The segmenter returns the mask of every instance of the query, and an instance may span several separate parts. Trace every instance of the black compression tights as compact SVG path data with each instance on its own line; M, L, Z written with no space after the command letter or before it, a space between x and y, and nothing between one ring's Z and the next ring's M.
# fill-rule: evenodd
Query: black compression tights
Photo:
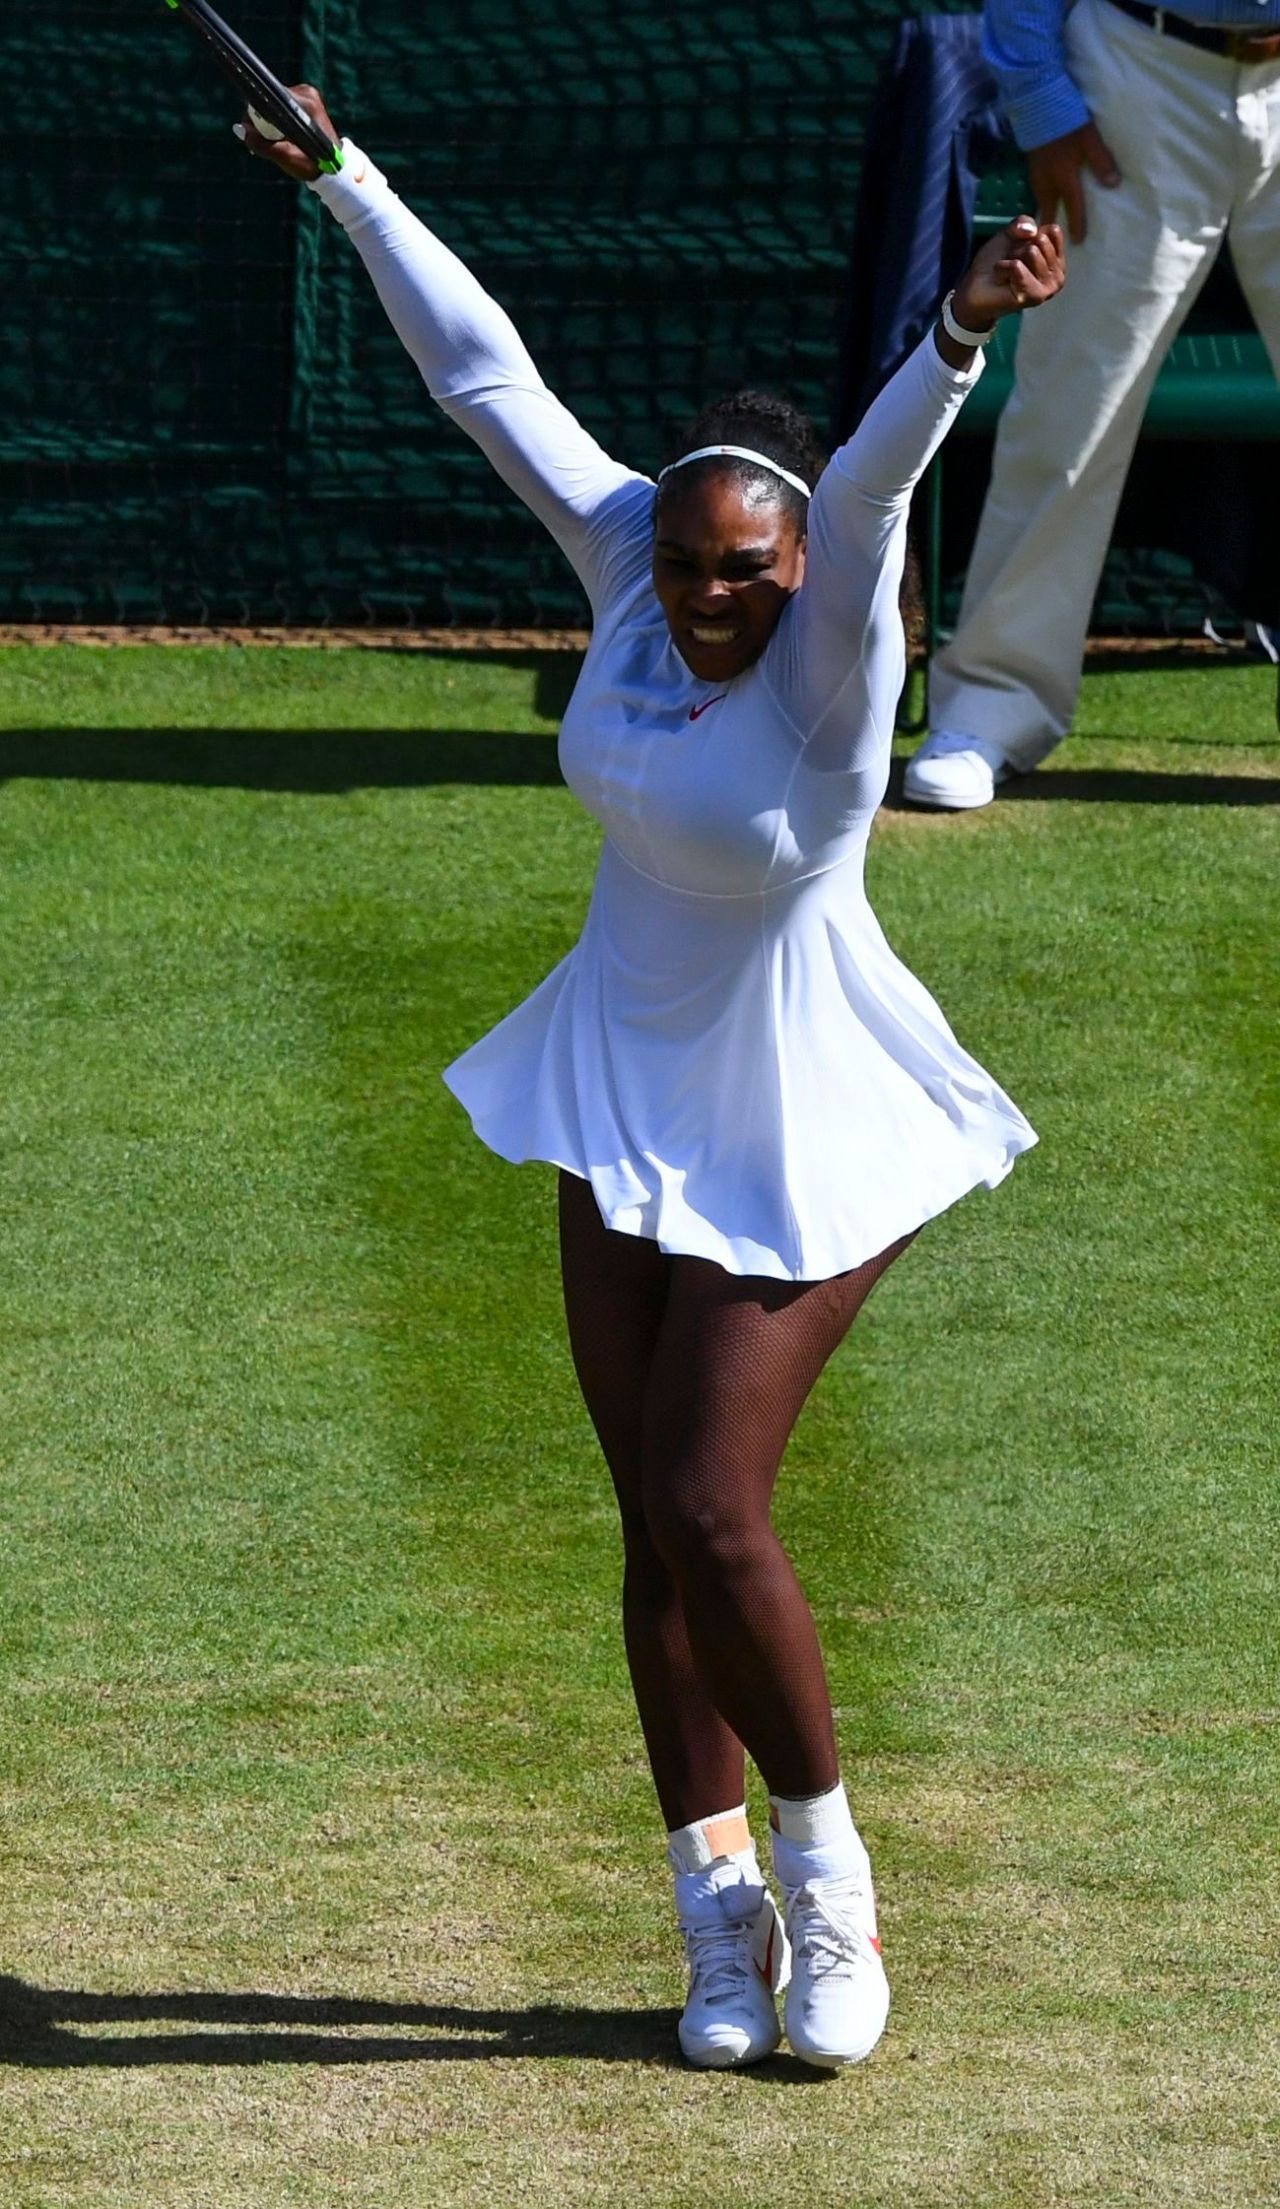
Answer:
M652 1241L605 1228L588 1182L562 1173L560 1185L561 1251L567 1319L576 1372L617 1491L624 1537L624 1632L631 1676L658 1796L669 1829L732 1807L745 1798L744 1746L774 1793L799 1797L830 1789L838 1777L834 1728L821 1653L808 1604L770 1521L771 1498L782 1454L804 1400L874 1284L911 1236L856 1269L829 1280L797 1283L731 1275L709 1260L664 1255Z

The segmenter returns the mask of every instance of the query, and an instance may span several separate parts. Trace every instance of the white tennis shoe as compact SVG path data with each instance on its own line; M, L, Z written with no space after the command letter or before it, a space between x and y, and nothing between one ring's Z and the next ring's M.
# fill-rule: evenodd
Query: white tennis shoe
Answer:
M996 743L942 729L929 735L906 765L902 793L909 802L938 809L973 810L992 803L997 785L1015 771Z
M864 1871L848 1877L814 1880L786 1893L785 1918L792 1954L792 1969L785 2007L785 2032L793 2052L805 2062L823 2069L838 2069L862 2061L871 2053L884 2031L890 2004L889 1986L881 1958L869 1864Z
M722 1859L701 1873L684 1875L677 1880L677 1903L690 1971L689 1995L679 2026L679 2044L688 2062L700 2068L736 2068L762 2060L776 2050L782 2037L775 1996L787 1985L790 1961L786 1932L773 1898L756 1871L754 1877L735 1859Z

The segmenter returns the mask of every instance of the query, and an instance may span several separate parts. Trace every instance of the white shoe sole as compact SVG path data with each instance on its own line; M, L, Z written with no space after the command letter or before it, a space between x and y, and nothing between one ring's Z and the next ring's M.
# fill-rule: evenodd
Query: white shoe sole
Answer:
M1000 785L1018 771L1008 764L992 768L992 789L978 794L943 793L939 790L919 787L913 778L912 769L915 763L909 760L904 774L902 792L905 802L936 810L976 810L992 803Z
M908 788L904 781L903 796L906 802L925 809L940 810L977 810L994 803L995 789L988 795L965 797L944 797L934 794L926 794Z
M686 2044L683 2035L679 2036L681 2051L688 2063L694 2068L715 2070L745 2068L764 2060L773 2055L781 2044L782 2032L780 2023L774 2036L761 2044L749 2044L740 2051L729 2044L703 2044L692 2047Z
M852 2067L867 2060L878 2046L883 2035L881 2034L867 2046L854 2053L836 2053L805 2050L789 2042L794 2055L811 2068L834 2072Z

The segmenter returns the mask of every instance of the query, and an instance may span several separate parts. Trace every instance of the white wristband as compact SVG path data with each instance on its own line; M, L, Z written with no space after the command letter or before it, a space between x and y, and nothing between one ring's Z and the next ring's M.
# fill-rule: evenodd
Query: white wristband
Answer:
M989 343L995 335L995 326L983 332L976 332L962 326L955 318L951 310L955 293L953 288L944 298L939 311L945 331L956 343L969 348L978 349Z

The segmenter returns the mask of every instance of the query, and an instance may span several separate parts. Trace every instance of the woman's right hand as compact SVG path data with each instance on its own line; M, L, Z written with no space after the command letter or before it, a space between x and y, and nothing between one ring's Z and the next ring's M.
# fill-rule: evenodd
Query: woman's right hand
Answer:
M250 154L272 163L285 174L300 182L314 180L320 173L318 165L312 157L287 138L277 140L265 138L254 125L247 108L238 131ZM327 114L320 92L313 86L301 84L289 88L296 99L335 144L340 137Z
M953 306L956 319L967 328L981 331L992 327L1001 317L1039 306L1060 292L1065 279L1062 229L1054 222L1038 222L1034 217L1019 216L980 247L966 273L956 285Z

